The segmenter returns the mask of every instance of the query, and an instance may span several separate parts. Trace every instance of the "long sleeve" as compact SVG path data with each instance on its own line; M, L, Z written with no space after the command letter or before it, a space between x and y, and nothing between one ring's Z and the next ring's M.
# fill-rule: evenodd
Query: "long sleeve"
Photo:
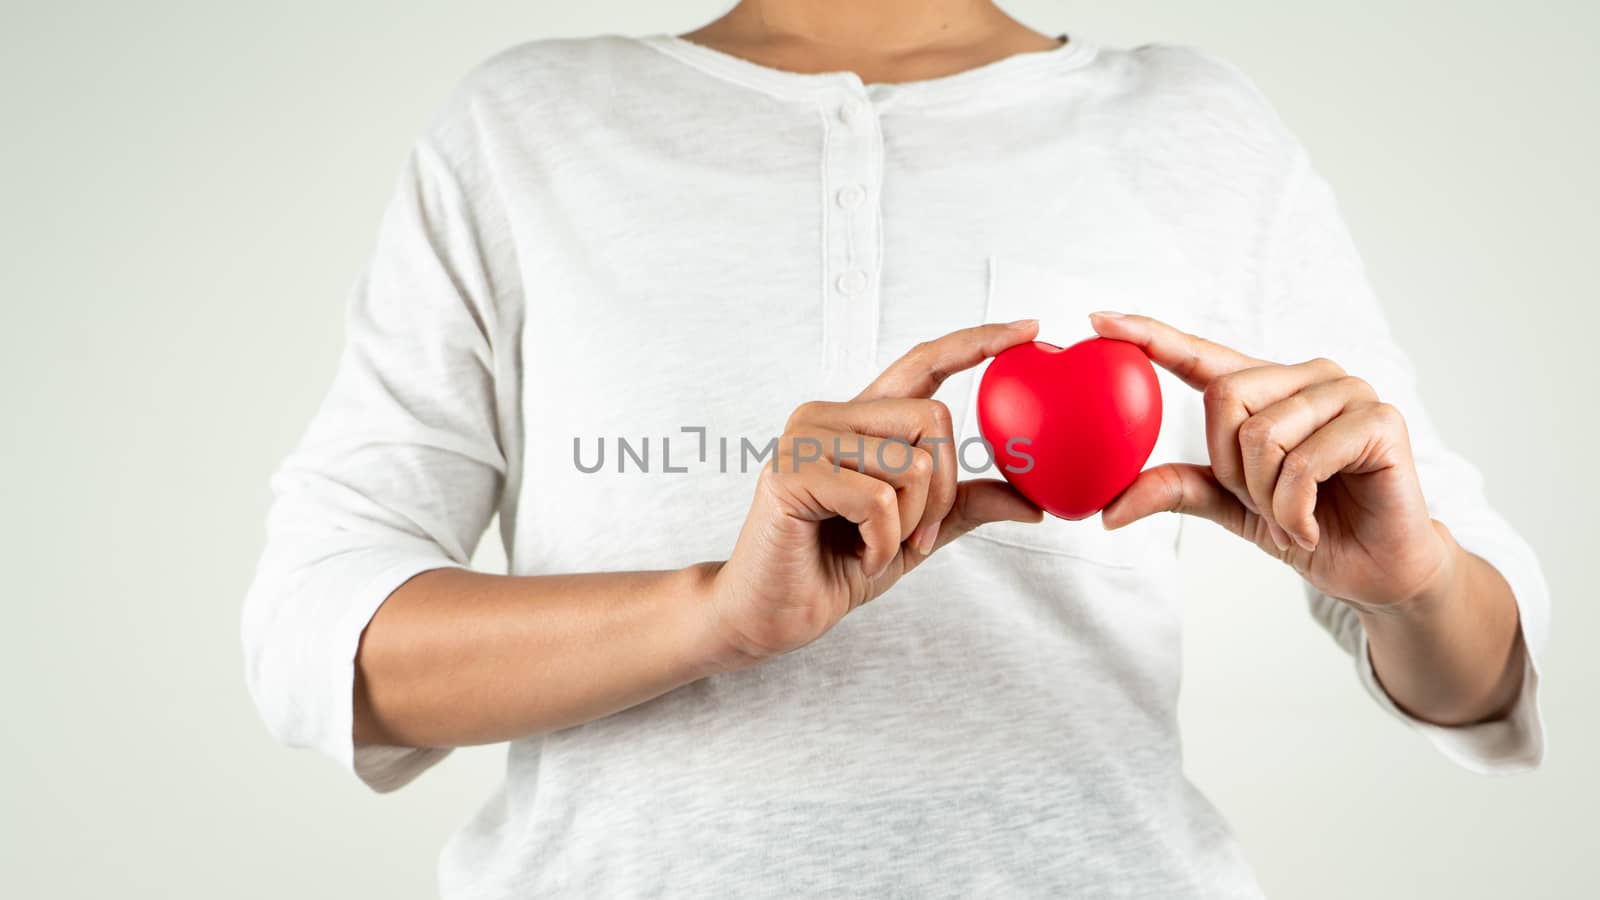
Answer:
M355 746L352 737L353 662L361 634L382 602L403 582L424 570L466 565L506 491L515 405L504 396L512 379L503 375L510 351L501 345L509 325L503 299L519 288L493 262L507 244L474 206L455 169L429 140L421 140L410 154L381 223L376 250L348 302L345 345L331 388L297 445L272 477L266 544L246 598L242 627L249 689L271 733L288 745L319 749L378 791L394 790L445 756L449 750Z
M1301 151L1286 182L1283 205L1268 239L1263 266L1262 348L1278 361L1295 362L1319 356L1330 358L1374 386L1380 398L1400 409L1406 421L1429 514L1445 524L1462 547L1493 565L1510 585L1519 608L1527 659L1523 690L1508 719L1465 727L1441 727L1415 719L1401 711L1380 686L1370 662L1365 631L1354 610L1306 585L1312 614L1354 658L1360 681L1382 707L1426 736L1444 755L1468 769L1480 772L1510 772L1538 766L1544 755L1544 733L1538 703L1538 670L1549 636L1549 592L1534 552L1487 500L1480 470L1442 441L1421 400L1412 363L1395 343L1328 184L1312 169Z

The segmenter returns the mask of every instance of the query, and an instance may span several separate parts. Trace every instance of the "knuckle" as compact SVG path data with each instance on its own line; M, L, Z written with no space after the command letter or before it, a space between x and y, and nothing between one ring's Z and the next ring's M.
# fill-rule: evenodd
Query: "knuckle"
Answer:
M1366 397L1376 397L1376 391L1368 382L1357 376L1346 374L1337 379L1338 386L1343 390L1349 393Z
M1181 510L1184 504L1184 487L1182 479L1174 469L1162 469L1161 485L1165 496L1164 510L1170 512L1175 512Z
M912 448L908 464L908 472L911 476L920 481L925 481L931 478L934 468L934 461L932 455L920 448Z
M1262 415L1256 415L1246 420L1239 428L1239 437L1242 448L1259 448L1270 444L1278 427L1278 423L1270 416Z
M1308 366L1317 370L1329 373L1335 376L1341 375L1345 372L1342 367L1332 359L1322 356L1318 356L1308 362Z
M952 414L949 408L944 402L937 400L926 400L928 419L939 433L948 433L953 426Z
M799 459L802 450L812 450L811 442L817 440L803 423L796 423L793 427L787 428L780 438L779 447L775 455L782 461L787 462L791 458Z
M803 423L813 420L818 417L827 404L823 401L811 400L802 403L792 412L787 421L785 428L785 432L793 432Z
M869 499L876 517L884 517L898 510L898 496L893 487L884 482L877 482L876 486L872 488Z
M1203 392L1203 399L1206 409L1213 411L1218 411L1229 408L1236 404L1238 398L1239 386L1235 377L1231 374L1221 376L1207 385Z
M1281 475L1281 480L1292 484L1300 481L1306 477L1311 469L1311 460L1309 456L1298 449L1287 454L1282 462Z
M1399 408L1389 403L1381 402L1372 407L1372 415L1381 427L1404 430L1406 426L1405 419Z
M789 467L782 464L780 459L780 465L775 469L763 466L757 476L757 486L760 491L772 492L783 489L791 476L786 474Z
M1198 337L1167 327L1172 333L1179 357L1175 364L1177 371L1185 377L1192 376L1202 368L1204 359L1203 349ZM1137 317L1148 326L1153 321L1145 317Z

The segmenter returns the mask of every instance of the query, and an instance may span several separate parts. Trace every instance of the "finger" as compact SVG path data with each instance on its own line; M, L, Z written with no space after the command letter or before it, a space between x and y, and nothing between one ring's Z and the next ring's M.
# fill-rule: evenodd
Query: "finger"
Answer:
M931 553L936 545L944 521L955 508L959 493L957 448L952 423L946 407L942 420L936 424L939 431L924 436L919 445L932 452L934 465L930 478L927 502L922 521L912 539L913 547L922 554Z
M1243 464L1243 477L1254 508L1265 511L1270 523L1277 527L1276 516L1272 514L1273 493L1279 479L1284 459L1288 453L1325 425L1346 412L1377 401L1376 392L1364 381L1353 376L1344 376L1310 385L1260 409L1238 426L1237 449Z
M887 482L847 469L834 470L829 466L809 465L792 472L784 465L775 477L778 484L801 502L809 520L820 522L839 515L856 525L864 545L861 557L862 570L870 577L876 577L886 569L899 552L901 542L897 492Z
M1270 505L1266 497L1252 498L1247 480L1239 430L1255 413L1315 383L1339 377L1344 371L1329 360L1318 359L1295 365L1267 364L1237 371L1217 377L1203 391L1206 426L1206 441L1213 474L1251 511L1269 517Z
M843 403L816 402L803 405L791 419L789 428L799 430L820 427L890 439L903 438L931 454L933 466L927 485L927 498L919 520L904 521L906 527L914 529L911 544L926 553L930 551L939 525L954 503L959 470L951 415L947 406L938 400L915 398L883 398Z
M1264 517L1257 517L1266 525L1272 545L1280 551L1287 551L1293 542L1286 531L1275 522Z
M1397 457L1393 450L1407 442L1403 417L1393 405L1378 403L1348 412L1334 419L1291 450L1285 458L1273 493L1272 507L1277 520L1303 549L1314 550L1320 538L1320 529L1314 516L1319 485L1340 472L1369 473L1394 465Z
M1208 519L1270 554L1276 546L1278 560L1297 567L1304 564L1295 558L1297 553L1287 535L1266 519L1247 510L1232 493L1222 486L1205 466L1176 463L1156 467L1146 471L1127 489L1101 512L1102 524L1108 529L1120 528L1156 512L1176 512Z
M1120 528L1158 512L1174 512L1197 516L1217 523L1237 535L1251 537L1246 532L1246 511L1238 499L1217 480L1208 466L1185 463L1169 463L1145 470L1101 512L1101 524L1108 529Z
M947 406L939 401L923 398L884 398L866 401L834 402L817 401L803 404L790 419L788 430L803 431L814 427L886 438L903 438L914 443L931 434L939 434L951 430L951 415Z
M1225 346L1184 332L1164 322L1150 317L1105 311L1090 314L1091 325L1100 336L1131 342L1140 347L1152 361L1176 375L1193 389L1202 390L1216 378L1232 372L1266 363Z
M948 376L972 367L1010 347L1032 339L1037 332L1038 322L1031 319L1003 324L991 324L962 329L918 345L893 363L854 399L862 400L896 397L931 397Z
M901 542L907 541L924 520L934 464L933 455L902 438L885 439L847 432L816 431L790 437L811 440L808 450L821 446L820 454L806 453L807 457L821 455L812 462L849 469L889 483L897 492Z
M972 479L958 484L955 501L949 515L941 522L933 552L983 524L1001 521L1036 523L1043 519L1044 512L1024 498L1009 483L996 479Z

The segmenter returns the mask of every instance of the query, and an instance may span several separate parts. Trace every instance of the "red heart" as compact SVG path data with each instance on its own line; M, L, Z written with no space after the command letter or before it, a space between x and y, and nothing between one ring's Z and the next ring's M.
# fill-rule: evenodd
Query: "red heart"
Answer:
M1018 345L999 354L990 363L979 384L977 413L980 434L990 443L997 468L1018 491L1048 513L1067 520L1083 519L1099 511L1136 478L1152 451L1160 429L1162 404L1155 370L1142 350L1132 343L1092 337L1064 349L1041 341Z

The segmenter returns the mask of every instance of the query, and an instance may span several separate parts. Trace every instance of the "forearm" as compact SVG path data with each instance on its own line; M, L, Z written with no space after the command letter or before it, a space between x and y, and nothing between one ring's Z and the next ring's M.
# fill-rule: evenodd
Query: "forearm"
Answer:
M359 744L442 747L498 742L576 725L626 709L715 671L716 653L703 593L715 567L703 565L673 571L545 576L497 576L448 567L418 574L390 595L364 631L357 654L354 702L354 740Z
M1521 689L1526 650L1521 635L1517 604L1509 586L1492 565L1461 548L1437 521L1435 526L1451 548L1450 560L1432 586L1409 603L1385 609L1356 608L1367 633L1371 660L1381 684L1398 706L1413 716L1439 725L1462 725L1499 718L1509 711Z

